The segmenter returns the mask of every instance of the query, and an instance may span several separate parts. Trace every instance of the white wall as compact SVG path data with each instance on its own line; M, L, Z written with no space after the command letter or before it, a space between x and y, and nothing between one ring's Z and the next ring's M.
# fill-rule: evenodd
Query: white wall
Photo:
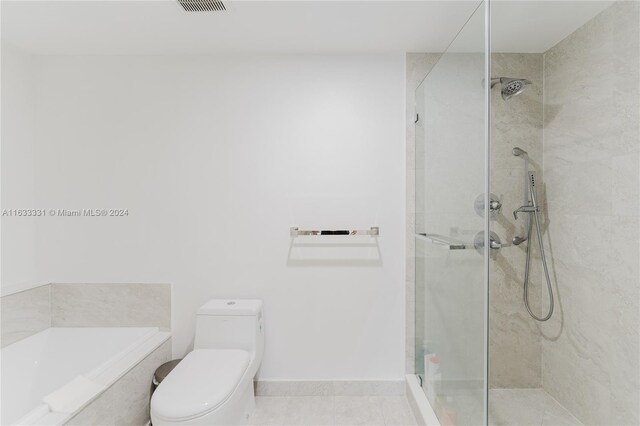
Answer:
M403 116L404 55L369 56L62 57L41 57L36 68L37 106L36 198L46 208L129 208L128 218L48 218L38 221L38 266L50 282L172 282L174 355L181 356L192 346L195 309L209 298L261 298L265 301L266 352L260 379L396 379L402 377L404 357L404 142ZM381 227L378 246L368 238L324 240L329 246L290 247L289 227Z
M35 96L32 84L32 56L22 53L3 43L2 48L1 103L2 113L1 140L1 179L2 183L1 200L2 209L30 209L35 207L34 190L34 162ZM31 285L37 280L35 235L36 223L34 218L3 216L1 220L2 248L1 288L2 293L11 288L19 288Z

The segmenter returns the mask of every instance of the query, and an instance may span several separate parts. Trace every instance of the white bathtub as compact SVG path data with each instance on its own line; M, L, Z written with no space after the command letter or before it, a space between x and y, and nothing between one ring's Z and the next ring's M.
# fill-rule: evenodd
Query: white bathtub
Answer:
M170 337L170 333L160 332L156 327L108 328L50 328L1 349L1 424L36 424L45 425L62 424L99 395ZM68 383L82 375L81 382L89 385L86 391L72 393ZM56 404L44 403L45 398L57 390ZM54 407L61 405L68 407L55 412Z

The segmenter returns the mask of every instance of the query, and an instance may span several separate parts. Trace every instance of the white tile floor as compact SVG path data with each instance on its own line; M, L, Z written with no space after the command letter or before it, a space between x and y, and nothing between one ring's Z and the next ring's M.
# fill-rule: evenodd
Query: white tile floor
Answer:
M582 424L573 415L542 389L492 389L489 393L489 425L494 426L522 426L526 425L545 426L573 426Z
M391 396L387 397L371 396L308 396L306 397L256 397L256 408L254 414L249 420L250 425L387 425L417 425L408 402L404 396Z
M307 396L305 397L256 397L256 409L249 421L249 425L303 425L307 426L322 425L395 425L400 426L417 424L406 398L402 396L379 397L375 396ZM577 426L582 424L554 399L541 389L492 389L490 393L489 426Z

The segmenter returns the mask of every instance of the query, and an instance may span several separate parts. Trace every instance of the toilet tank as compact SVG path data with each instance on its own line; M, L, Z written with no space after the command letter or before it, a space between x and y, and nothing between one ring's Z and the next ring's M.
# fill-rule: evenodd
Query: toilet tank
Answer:
M261 358L264 344L264 335L262 315L262 300L230 299L221 300L215 299L208 302L197 310L194 349L240 349L247 350L252 356Z

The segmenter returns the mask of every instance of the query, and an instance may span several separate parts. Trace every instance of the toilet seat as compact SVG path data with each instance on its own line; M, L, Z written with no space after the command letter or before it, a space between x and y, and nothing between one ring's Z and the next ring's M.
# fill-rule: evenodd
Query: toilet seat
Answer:
M249 365L250 357L248 351L231 349L196 349L188 354L162 382L154 393L152 401L152 411L160 418L173 422L183 421L206 415L220 406L231 396L240 383Z

